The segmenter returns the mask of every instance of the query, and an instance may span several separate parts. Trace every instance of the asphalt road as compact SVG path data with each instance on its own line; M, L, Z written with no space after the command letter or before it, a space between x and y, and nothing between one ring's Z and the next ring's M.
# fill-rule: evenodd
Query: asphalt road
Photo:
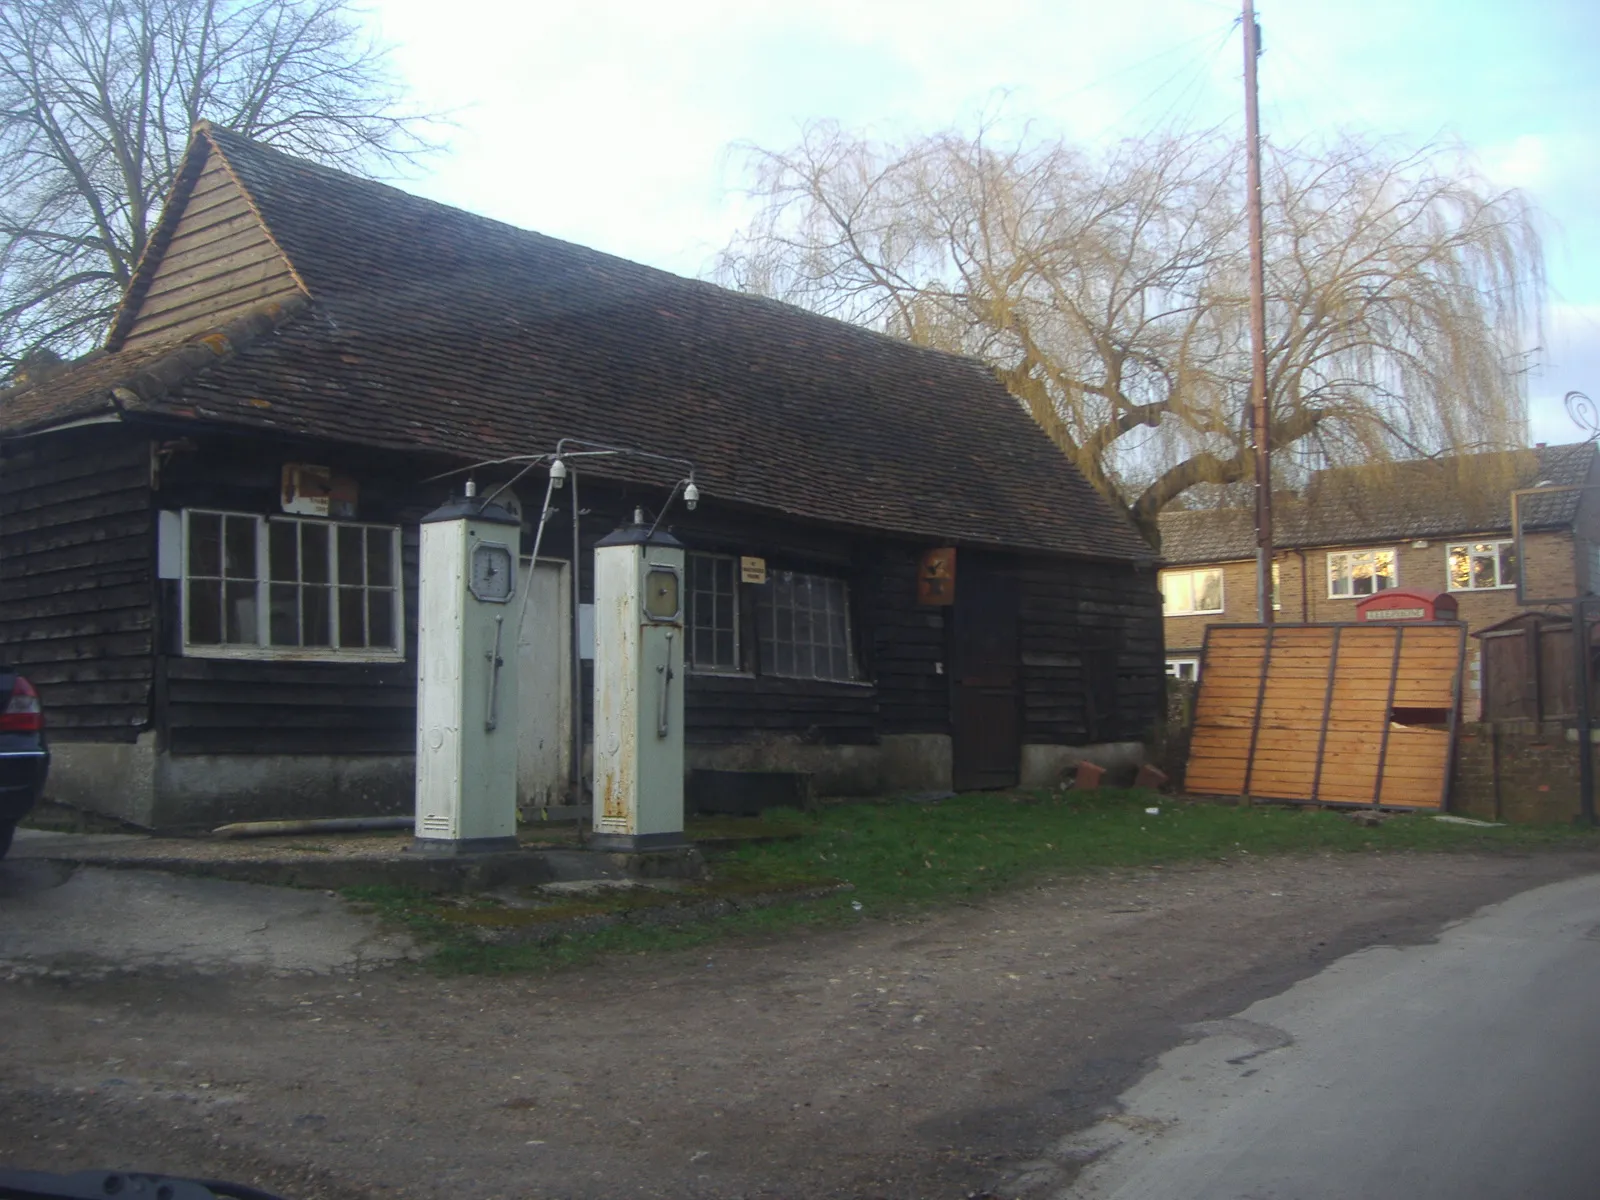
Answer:
M1448 928L1435 944L1359 951L1282 993L1228 1018L1194 1026L1196 1040L1163 1056L1157 1069L1121 1097L1122 1113L1054 1147L1056 1162L1092 1161L1060 1200L1509 1200L1594 1200L1600 1188L1600 876L1589 876L1528 891Z

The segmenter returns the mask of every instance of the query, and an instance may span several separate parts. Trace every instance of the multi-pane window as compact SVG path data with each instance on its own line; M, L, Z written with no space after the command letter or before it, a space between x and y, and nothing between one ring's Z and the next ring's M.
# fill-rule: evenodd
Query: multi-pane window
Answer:
M272 650L321 652L317 656L398 656L401 649L401 593L399 585L399 530L393 527L189 510L185 512L184 630L186 647L203 654L250 646L269 656Z
M259 645L258 518L244 515L192 512L187 514L185 569L186 641L192 645L220 646Z
M1358 551L1330 552L1328 558L1329 597L1342 598L1367 596L1398 585L1395 551L1391 549Z
M737 671L741 668L739 636L738 591L738 561L731 557L690 553L687 558L688 588L686 617L689 631L688 652L689 664L699 671Z
M1495 589L1513 587L1516 581L1514 543L1511 539L1487 542L1451 544L1447 548L1447 571L1448 587L1451 591Z
M795 678L846 681L855 679L855 666L851 643L847 584L843 580L791 571L770 571L764 601L757 607L762 673Z
M1163 572L1161 578L1165 615L1179 615L1221 613L1223 609L1223 578L1221 569L1202 569L1200 570Z

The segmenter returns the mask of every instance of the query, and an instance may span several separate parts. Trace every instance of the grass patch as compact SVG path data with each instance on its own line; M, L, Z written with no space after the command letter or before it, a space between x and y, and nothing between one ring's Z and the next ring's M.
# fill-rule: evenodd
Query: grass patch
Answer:
M563 935L543 945L496 945L477 931L527 920L485 901L451 901L394 888L351 889L346 894L405 926L432 948L430 967L449 972L481 973L553 968L581 963L602 954L688 948L722 937L838 923L975 898L1024 883L1101 868L1142 866L1250 854L1386 851L1465 851L1600 848L1600 832L1562 825L1477 827L1435 821L1425 815L1396 816L1374 827L1360 826L1336 812L1278 806L1239 807L1182 803L1147 792L1107 790L1090 793L972 794L928 805L905 802L839 804L808 812L770 812L762 818L764 839L713 855L714 882L691 894L729 897L803 888L831 879L851 884L849 893L755 909L676 926L628 923ZM615 913L660 902L625 892L575 901L573 916Z

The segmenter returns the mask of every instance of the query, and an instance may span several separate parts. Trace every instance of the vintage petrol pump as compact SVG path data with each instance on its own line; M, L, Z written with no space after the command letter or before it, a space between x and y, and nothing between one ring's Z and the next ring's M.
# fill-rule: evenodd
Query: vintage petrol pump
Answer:
M517 708L516 639L520 520L507 508L478 500L469 482L466 498L449 502L423 518L421 529L418 650L419 666L415 844L418 850L446 854L516 849Z
M669 534L655 531L636 510L634 521L598 541L595 551L595 598L594 831L595 848L634 851L683 845L684 820L683 689L684 657L683 580L685 557L681 544Z

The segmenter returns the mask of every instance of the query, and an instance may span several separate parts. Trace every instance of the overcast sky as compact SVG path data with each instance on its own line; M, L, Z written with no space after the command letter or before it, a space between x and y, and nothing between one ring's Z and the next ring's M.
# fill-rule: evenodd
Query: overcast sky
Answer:
M742 143L786 147L808 119L827 118L890 135L935 130L992 110L1088 141L1115 139L1175 121L1241 126L1242 53L1235 6L1218 0L789 0L586 0L579 4L490 0L373 0L369 11L424 106L455 112L450 148L402 185L442 201L680 273L702 275L744 215ZM1540 373L1531 384L1533 439L1564 442L1582 436L1561 411L1560 397L1570 388L1600 394L1600 0L1268 0L1257 8L1263 31L1261 86L1264 133L1282 140L1337 126L1422 142L1446 137L1467 144L1496 182L1525 189L1543 213L1551 296Z

